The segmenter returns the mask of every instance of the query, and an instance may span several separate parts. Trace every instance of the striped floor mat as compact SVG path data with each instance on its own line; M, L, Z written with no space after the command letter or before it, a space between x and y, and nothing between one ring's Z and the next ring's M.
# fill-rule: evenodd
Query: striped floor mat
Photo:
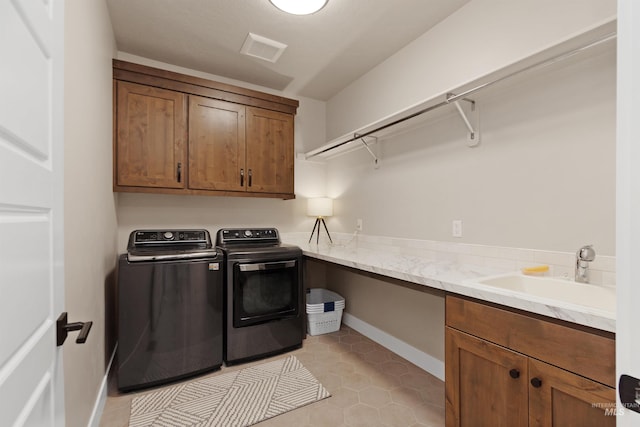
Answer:
M328 397L329 393L322 385L302 364L294 355L284 359L273 361L236 371L213 376L200 380L164 388L154 392L135 397L132 402L129 427L155 426L179 427L183 426L202 427L232 427L249 426L300 407Z

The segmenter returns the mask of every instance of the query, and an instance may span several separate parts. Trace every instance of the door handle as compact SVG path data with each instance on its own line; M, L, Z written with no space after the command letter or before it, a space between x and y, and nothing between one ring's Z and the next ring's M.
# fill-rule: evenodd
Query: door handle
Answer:
M625 374L620 376L618 387L620 400L623 405L624 409L628 409L640 413L640 380Z
M181 182L182 168L181 162L178 162L177 165L177 169L176 173L177 177L177 182L179 183Z
M249 169L248 172L248 186L251 187L252 185L252 169Z
M67 312L62 312L56 322L57 346L61 346L65 341L69 331L81 330L76 340L76 343L81 344L85 343L92 326L92 321L86 322L78 322L68 323L68 316Z
M240 186L243 187L244 187L244 169L240 169Z

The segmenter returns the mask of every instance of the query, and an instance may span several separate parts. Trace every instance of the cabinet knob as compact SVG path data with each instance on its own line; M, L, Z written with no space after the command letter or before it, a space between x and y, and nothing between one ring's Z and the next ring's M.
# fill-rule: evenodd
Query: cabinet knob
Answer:
M520 371L517 369L511 369L509 372L510 377L515 379L519 378L520 374Z
M537 388L541 387L542 383L542 380L536 377L533 377L530 382L533 387Z

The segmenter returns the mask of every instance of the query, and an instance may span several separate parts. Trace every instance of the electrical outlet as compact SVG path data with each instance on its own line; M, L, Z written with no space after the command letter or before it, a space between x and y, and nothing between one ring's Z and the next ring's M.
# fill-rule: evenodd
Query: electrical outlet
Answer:
M462 236L462 220L453 220L452 223L452 236L454 237L461 238Z
M361 219L357 219L356 222L356 230L358 231L362 231L363 229L363 220Z

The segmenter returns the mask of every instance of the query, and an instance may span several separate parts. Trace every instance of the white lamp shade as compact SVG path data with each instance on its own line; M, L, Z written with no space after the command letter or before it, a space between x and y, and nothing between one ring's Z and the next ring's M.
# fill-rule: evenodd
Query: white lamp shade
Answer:
M329 217L333 215L333 199L329 198L309 198L307 202L307 215L315 217Z

